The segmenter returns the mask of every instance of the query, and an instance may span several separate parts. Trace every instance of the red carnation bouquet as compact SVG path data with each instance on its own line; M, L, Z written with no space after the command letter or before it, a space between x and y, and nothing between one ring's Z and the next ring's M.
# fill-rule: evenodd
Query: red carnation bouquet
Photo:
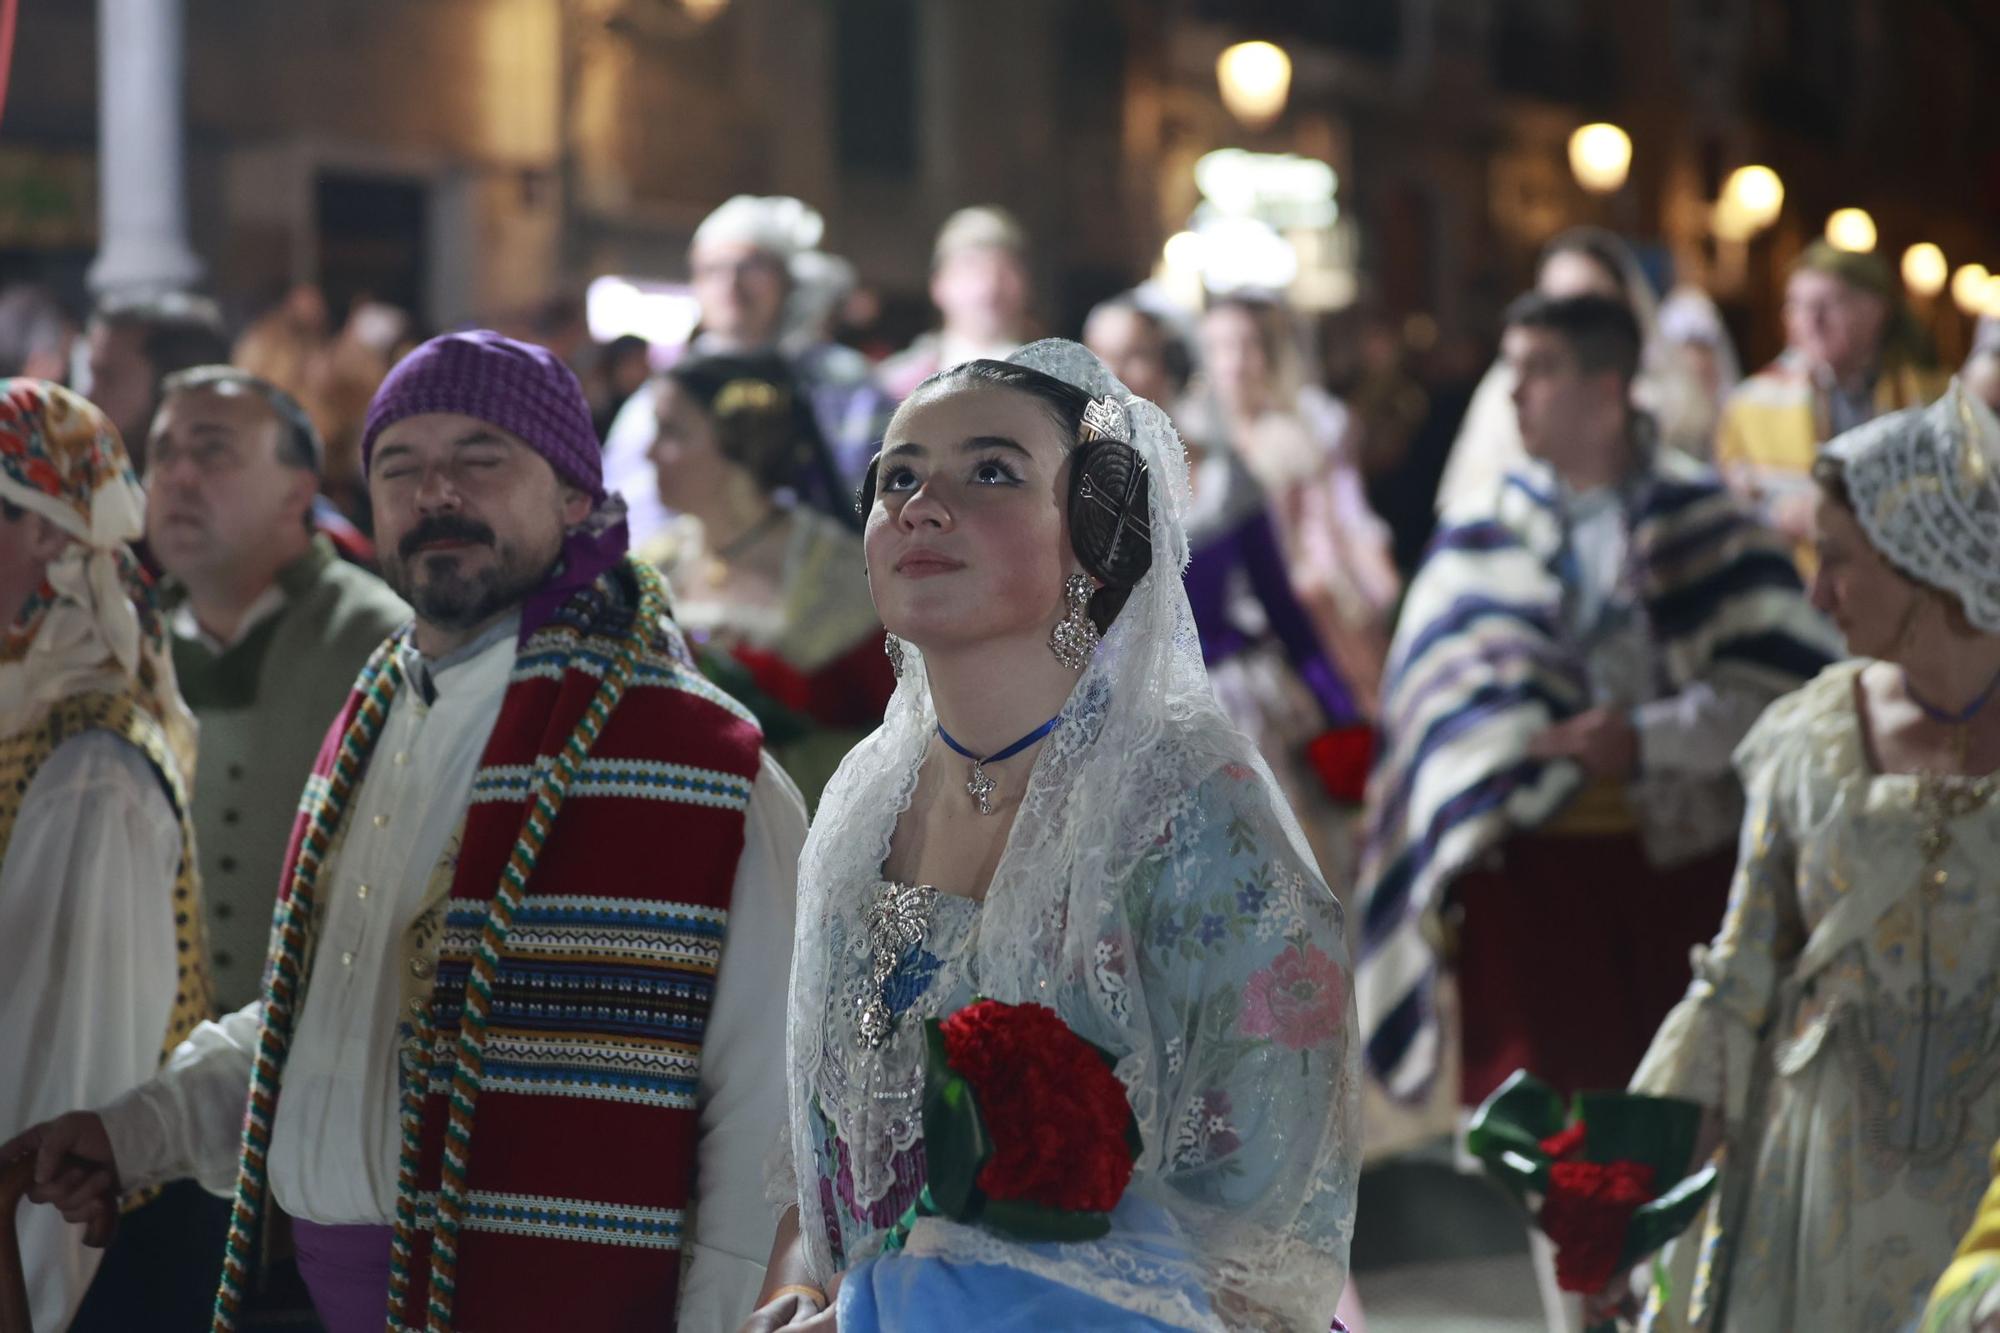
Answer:
M1048 1007L980 999L942 1020L926 1021L927 1053L924 1111L927 1187L885 1239L885 1252L899 1251L918 1217L938 1216L987 1226L1028 1241L1093 1239L1109 1232L1109 1214L1124 1194L1141 1144L1137 1125L1109 1054L1079 1036Z
M1703 1111L1697 1104L1679 1099L1623 1093L1581 1093L1569 1107L1553 1089L1519 1070L1478 1109L1467 1132L1468 1147L1490 1173L1530 1208L1540 1229L1555 1244L1558 1282L1565 1291L1599 1292L1618 1275L1650 1257L1692 1223L1714 1188L1717 1168L1693 1161ZM1591 1332L1604 1333L1614 1326L1604 1323Z

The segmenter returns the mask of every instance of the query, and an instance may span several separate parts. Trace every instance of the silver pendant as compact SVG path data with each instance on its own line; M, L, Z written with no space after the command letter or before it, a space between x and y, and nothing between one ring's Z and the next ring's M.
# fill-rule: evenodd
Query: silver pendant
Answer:
M863 1041L871 1049L879 1049L892 1033L894 1025L893 1014L883 999L878 995L867 1002L863 1007L860 1020L860 1030Z
M966 785L966 789L976 803L979 814L989 816L997 812L990 798L997 789L997 782L984 772L983 765L979 761L975 761L972 768L972 774Z

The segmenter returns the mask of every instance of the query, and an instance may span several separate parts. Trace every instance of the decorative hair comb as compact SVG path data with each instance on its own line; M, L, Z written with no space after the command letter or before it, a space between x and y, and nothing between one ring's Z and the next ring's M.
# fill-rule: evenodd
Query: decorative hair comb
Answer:
M1122 449L1087 450L1080 454L1073 483L1072 530L1087 568L1101 578L1130 587L1151 561L1145 462L1131 446L1132 430L1127 411L1113 397L1105 396L1092 401L1084 411L1079 435L1080 445L1106 440L1128 446Z
M1104 439L1130 444L1132 439L1130 423L1124 407L1108 394L1089 403L1082 414L1080 438L1083 442Z
M780 407L784 399L784 392L778 386L762 380L744 378L730 381L724 384L715 397L712 410L716 416L726 416L742 410L767 411Z

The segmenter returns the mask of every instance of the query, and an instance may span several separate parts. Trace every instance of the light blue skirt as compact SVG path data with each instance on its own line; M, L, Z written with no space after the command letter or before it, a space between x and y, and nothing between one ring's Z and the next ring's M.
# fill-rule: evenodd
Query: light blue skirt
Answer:
M1129 1330L1133 1333L1184 1333L1185 1325L1156 1320L1017 1267L959 1261L900 1252L864 1261L848 1271L839 1290L837 1320L842 1333L1050 1333L1066 1330ZM1180 1255L1167 1248L1163 1213L1157 1206L1128 1196L1114 1213L1112 1233L1094 1244L1124 1247L1143 1260L1188 1270ZM1180 1287L1190 1306L1205 1318L1211 1313L1207 1295L1192 1283L1191 1275ZM1057 1244L1018 1242L1023 1251L1056 1253Z

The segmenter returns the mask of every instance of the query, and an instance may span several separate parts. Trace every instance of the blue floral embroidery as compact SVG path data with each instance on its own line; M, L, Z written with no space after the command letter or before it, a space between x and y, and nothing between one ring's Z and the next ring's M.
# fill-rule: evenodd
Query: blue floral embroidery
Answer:
M1224 938L1227 933L1227 924L1223 916L1210 913L1203 916L1200 924L1199 935L1200 942L1204 945L1211 945Z
M1253 881L1244 881L1237 887L1236 898L1238 910L1242 916L1254 918L1262 913L1269 899L1268 891L1260 884Z
M941 965L937 957L919 946L904 955L884 986L884 999L892 1014L900 1016L928 991Z

